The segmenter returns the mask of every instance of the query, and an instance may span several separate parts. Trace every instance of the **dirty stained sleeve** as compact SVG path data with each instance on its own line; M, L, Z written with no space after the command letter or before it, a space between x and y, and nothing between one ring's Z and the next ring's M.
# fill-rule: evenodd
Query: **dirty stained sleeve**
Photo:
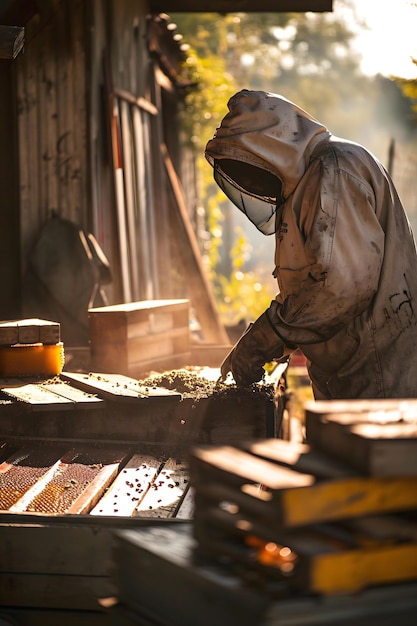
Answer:
M281 279L285 284L286 274L291 274L291 289L283 299L279 296L271 304L268 315L277 332L287 345L312 344L328 340L353 319L367 309L377 289L384 252L384 233L375 213L375 200L371 187L365 182L342 170L329 170L323 172L320 192L311 226L303 235L306 257L310 260L311 272L306 272L305 268L280 268Z

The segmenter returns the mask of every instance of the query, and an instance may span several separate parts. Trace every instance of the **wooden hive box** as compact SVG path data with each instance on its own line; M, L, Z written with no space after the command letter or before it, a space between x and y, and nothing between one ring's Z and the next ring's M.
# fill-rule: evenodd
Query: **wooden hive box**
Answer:
M274 425L274 403L269 394L255 393L197 398L157 386L142 385L138 380L119 374L65 372L53 379L0 379L0 585L0 622L4 618L19 626L77 626L107 624L107 616L97 599L114 595L115 589L111 580L113 531L157 524L177 523L193 515L193 494L188 480L187 453L190 446L199 443L231 443L242 438L265 437L266 431Z
M140 376L151 370L169 369L182 366L190 361L190 353L189 300L183 299L174 300L153 300L128 303L90 309L88 314L89 320L91 359L91 368L96 371L115 372L132 376Z
M417 580L417 548L416 497L417 477L413 475L375 477L358 474L353 468L335 461L307 445L277 440L267 440L240 446L200 447L193 450L189 460L190 477L195 504L193 533L204 556L218 562L229 561L235 570L249 576L266 590L272 580L283 583L294 590L323 595L355 593L371 586Z

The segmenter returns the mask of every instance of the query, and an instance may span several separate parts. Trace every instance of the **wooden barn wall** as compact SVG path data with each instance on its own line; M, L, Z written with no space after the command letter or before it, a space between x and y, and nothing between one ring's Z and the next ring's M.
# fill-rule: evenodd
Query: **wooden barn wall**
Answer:
M87 124L85 18L85 3L81 0L38 0L38 13L26 24L26 42L24 51L16 60L18 114L21 235L22 268L24 273L29 254L45 221L55 213L88 229L88 190L86 138Z
M0 319L11 319L20 314L20 253L19 248L16 244L19 240L19 207L18 197L16 132L17 127L15 122L13 93L14 89L13 70L13 65L11 61L1 60L0 65L0 83L1 87L0 108L0 136L2 140L2 149L0 149L0 213L1 217L0 240Z
M149 53L148 42L148 3L129 0L115 0L105 3L95 0L92 19L93 27L91 75L92 84L91 119L95 126L90 135L91 161L93 169L92 180L102 180L102 184L96 186L96 195L92 200L94 229L103 248L111 262L116 280L110 297L113 303L173 296L170 275L170 237L167 213L165 173L161 155L161 145L164 141L164 106L161 87L155 79L155 61ZM102 97L101 105L93 99L100 90ZM176 125L171 114L171 127ZM169 88L167 78L164 89ZM102 112L101 119L98 113L99 107Z
M65 317L76 317L83 328L81 340L73 333L70 338L73 346L86 341L88 307L147 299L187 297L183 290L186 282L177 261L173 262L170 184L167 179L164 145L180 173L181 156L178 150L177 106L181 96L159 66L158 52L149 50L149 16L147 0L38 0L36 14L25 25L26 40L24 50L14 62L13 76L17 116L18 175L19 179L18 196L20 231L14 241L18 241L22 300L21 316L48 318L63 323ZM93 234L110 264L112 279L99 292L99 301L71 300L63 285L77 285L76 267L69 256L62 276L45 276L50 282L44 296L60 305L43 309L43 282L33 296L33 259L46 223L54 214ZM166 61L177 52L161 51ZM61 306L67 307L61 319Z

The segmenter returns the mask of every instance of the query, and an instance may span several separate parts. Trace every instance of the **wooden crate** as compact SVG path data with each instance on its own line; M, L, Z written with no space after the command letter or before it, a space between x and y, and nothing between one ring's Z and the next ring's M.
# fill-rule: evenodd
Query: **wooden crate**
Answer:
M152 370L158 371L181 367L191 360L191 342L189 322L189 300L150 300L90 309L88 314L89 322L91 357L91 366L93 370L111 373L116 372L132 376L141 376Z
M115 589L111 579L113 530L152 524L178 523L193 516L194 501L188 478L187 456L191 445L199 443L230 443L240 439L264 437L274 418L274 403L270 397L251 392L231 399L183 397L181 393L157 387L143 387L138 380L123 375L66 372L53 380L0 380L0 477L1 496L7 499L0 514L0 600L4 616L20 626L34 625L55 618L57 623L74 626L90 623L106 623L107 613L100 609L97 599L114 595ZM71 464L82 464L86 459L89 482L81 492L75 492L80 486L79 475L71 476ZM57 513L40 511L43 495L53 495ZM23 466L25 481L5 480ZM44 455L39 462L39 449L48 452L48 464ZM23 483L24 488L18 493L15 485ZM32 469L28 477L24 471L26 466Z
M115 589L111 580L112 556L112 534L115 529L139 527L155 521L162 523L189 519L193 511L192 493L189 488L188 469L179 456L167 457L165 451L155 448L151 451L129 446L82 445L73 442L43 443L26 442L2 442L0 464L0 607L13 612L16 624L25 623L22 616L44 610L53 611L56 617L63 611L73 612L57 622L76 626L89 621L81 619L82 612L91 615L91 623L96 623L101 611L102 623L106 620L98 600L114 595Z
M219 394L206 397L197 398L160 387L143 387L137 379L118 374L64 372L54 380L0 379L0 437L16 440L74 440L90 442L113 442L155 444L167 450L187 450L196 443L207 444L234 443L238 440L264 438L271 435L274 429L276 408L273 397L266 393L254 393L250 390L236 390L236 394L224 397Z

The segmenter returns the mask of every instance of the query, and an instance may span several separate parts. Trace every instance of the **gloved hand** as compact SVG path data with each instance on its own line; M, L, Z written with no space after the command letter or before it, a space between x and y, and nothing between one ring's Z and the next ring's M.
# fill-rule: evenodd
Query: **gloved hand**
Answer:
M284 354L285 346L278 334L275 331L269 319L267 310L252 324L247 329L223 361L220 368L222 379L226 378L227 374L231 372L237 385L242 386L247 386L252 383L261 380L265 372L263 365L271 360L281 358Z

